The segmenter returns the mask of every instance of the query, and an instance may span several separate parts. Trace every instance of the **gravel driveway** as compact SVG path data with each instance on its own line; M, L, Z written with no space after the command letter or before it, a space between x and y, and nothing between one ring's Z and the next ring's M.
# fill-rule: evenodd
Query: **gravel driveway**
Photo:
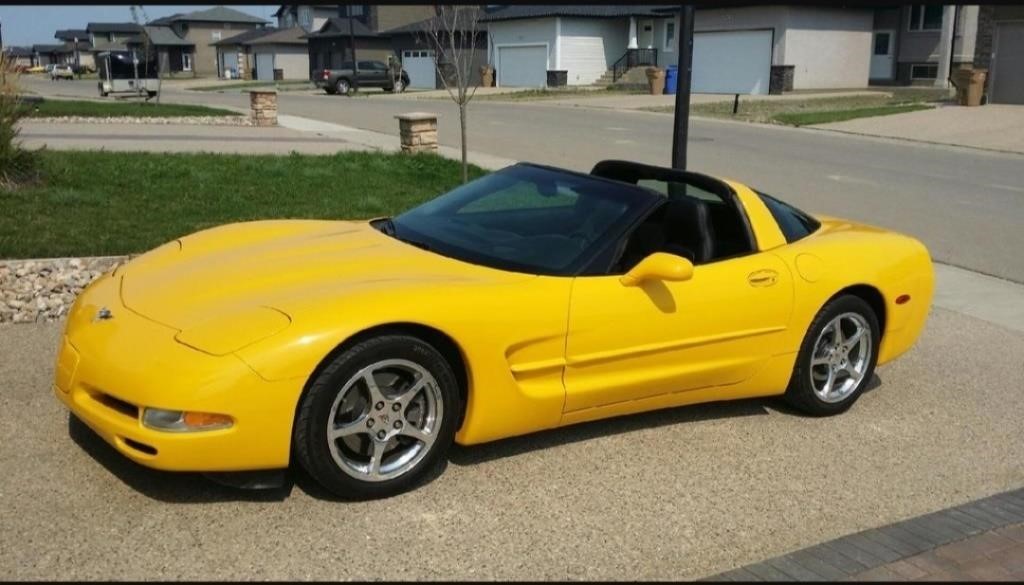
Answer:
M157 473L129 463L79 425L69 425L67 414L51 394L52 365L60 324L0 325L0 570L6 579L155 579L351 579L480 578L503 579L686 579L708 575L865 528L883 524L1024 485L1024 402L1019 397L1024 335L956 313L935 308L920 344L907 356L880 369L874 386L847 415L829 419L804 418L788 412L775 400L759 400L685 408L594 423L476 447L455 449L445 473L421 489L389 500L365 503L334 502L302 476L284 490L253 493L224 488L195 475Z

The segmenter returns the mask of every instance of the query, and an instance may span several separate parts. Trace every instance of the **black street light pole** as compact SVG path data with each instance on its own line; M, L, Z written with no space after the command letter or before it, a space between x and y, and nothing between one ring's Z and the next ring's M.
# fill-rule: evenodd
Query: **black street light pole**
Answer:
M358 63L356 56L356 49L354 33L354 23L351 4L344 5L346 16L348 17L350 53L352 57L353 78L351 87L357 92L359 88L358 76L359 74Z
M675 112L672 155L672 165L674 169L685 170L687 165L687 150L692 68L692 57L694 26L694 5L683 5L681 9L678 63L678 74L675 104Z

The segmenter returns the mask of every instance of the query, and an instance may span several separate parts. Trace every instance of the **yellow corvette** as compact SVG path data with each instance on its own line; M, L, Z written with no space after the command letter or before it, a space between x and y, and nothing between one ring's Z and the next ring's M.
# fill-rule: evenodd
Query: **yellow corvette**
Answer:
M934 274L927 249L911 237L839 219L812 216L736 182L628 162L604 160L589 175L531 164L517 164L476 180L396 217L363 222L290 220L237 223L203 231L160 246L97 280L80 295L69 314L56 365L55 394L70 410L127 458L162 470L224 472L286 469L294 459L325 487L346 498L382 497L409 488L440 463L453 442L470 445L596 419L694 403L784 394L792 404L813 415L831 415L848 409L870 381L875 367L907 352L922 331L931 302Z

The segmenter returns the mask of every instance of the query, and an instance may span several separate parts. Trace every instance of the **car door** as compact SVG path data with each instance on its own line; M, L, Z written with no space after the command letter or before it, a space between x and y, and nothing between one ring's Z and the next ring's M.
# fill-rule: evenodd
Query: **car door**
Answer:
M378 62L372 61L359 61L359 77L361 85L379 87L385 85L385 77L384 72L379 66Z
M736 384L750 378L769 358L779 352L793 304L793 282L788 268L780 258L769 252L759 252L695 266L692 278L682 282L646 281L638 286L623 286L618 275L577 277L573 285L567 334L565 379L566 393L565 413L695 389Z

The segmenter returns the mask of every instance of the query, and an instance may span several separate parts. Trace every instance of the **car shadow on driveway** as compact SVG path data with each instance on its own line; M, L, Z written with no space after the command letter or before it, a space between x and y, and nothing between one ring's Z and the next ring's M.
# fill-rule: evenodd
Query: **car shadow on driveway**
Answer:
M204 503L245 501L264 502L285 500L290 494L294 484L289 473L285 478L284 485L278 488L252 490L236 488L219 484L198 473L169 472L150 469L131 461L108 444L83 422L73 415L68 416L68 433L72 440L110 473L134 490L152 499L169 503Z
M769 414L770 409L789 416L809 416L787 405L781 396L717 402L671 408L583 423L473 446L454 445L449 455L449 461L456 465L473 465L531 452L618 434L673 425ZM865 395L882 384L876 372L863 391Z
M420 489L442 476L448 465L469 466L536 451L619 434L673 425L770 414L770 409L789 416L807 416L787 405L781 397L772 397L718 402L672 408L584 423L468 447L453 445L447 460L418 482L415 489ZM75 416L68 415L68 430L70 438L91 457L130 488L150 498L161 502L191 504L244 501L261 502L285 501L295 488L316 499L343 502L348 501L331 493L322 487L303 470L293 465L284 475L283 484L279 487L260 489L244 489L220 484L199 473L168 472L150 469L134 462L118 452ZM876 372L865 389L865 395L879 387L881 381Z

